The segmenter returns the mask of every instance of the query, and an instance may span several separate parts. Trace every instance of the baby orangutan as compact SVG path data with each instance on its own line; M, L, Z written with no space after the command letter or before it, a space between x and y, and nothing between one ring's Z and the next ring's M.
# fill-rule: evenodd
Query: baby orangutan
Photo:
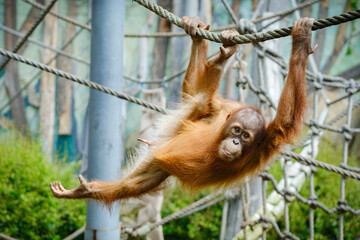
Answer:
M313 53L317 46L311 48L311 30L314 20L306 18L296 21L292 30L292 54L290 60L288 77L281 95L275 119L266 125L264 118L258 110L245 104L224 99L216 94L225 63L237 49L237 45L225 44L220 47L220 51L207 61L208 41L196 35L196 28L210 29L199 18L183 17L181 22L184 29L192 38L191 56L182 87L182 102L180 108L161 118L159 126L161 130L157 139L149 144L149 150L140 164L133 172L118 182L108 182L94 181L87 183L83 177L79 175L80 185L72 190L67 190L58 182L51 183L50 187L54 197L75 199L86 198L93 198L109 205L116 200L136 197L159 190L167 178L171 175L175 176L185 186L191 189L200 189L208 186L223 187L241 180L247 176L253 176L270 162L272 156L278 152L281 146L288 144L300 133L306 110L306 90L305 71L309 54ZM238 32L232 31L224 31L221 36L228 44Z

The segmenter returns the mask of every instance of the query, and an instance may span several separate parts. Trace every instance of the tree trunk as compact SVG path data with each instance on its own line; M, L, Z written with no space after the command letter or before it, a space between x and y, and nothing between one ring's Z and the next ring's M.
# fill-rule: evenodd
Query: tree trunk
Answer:
M343 47L345 42L346 42L346 29L347 23L339 24L335 40L334 42L335 42L334 48L323 69L325 69L322 71L326 74L328 74L330 71L335 62L336 62L338 54L339 54ZM351 0L347 0L347 2L345 8L343 12L346 12L350 10L351 9L351 5L350 7Z
M34 7L32 7L23 23L23 24L20 29L20 32L24 34L26 34L36 21L41 12L40 10ZM28 42L27 42L19 49L18 54L22 54L27 45ZM38 0L37 2L43 5L44 5L44 0Z
M239 9L241 1L242 0L233 0L232 4L232 8L234 12L238 19L239 17L240 19L240 14Z
M328 7L329 3L328 0L324 0L320 2L320 5L318 19L322 19L327 17L328 15ZM320 67L320 65L323 53L323 49L324 45L322 44L320 45L322 46L318 48L314 53L314 59L317 64L318 62L318 67ZM316 35L315 42L318 43L324 43L325 41L325 37L326 29L322 29L324 30L318 31L317 30Z
M258 0L253 0L252 5L252 11L253 13L256 9L259 2Z
M39 118L40 129L40 133L44 151L48 156L51 159L53 151L54 138L55 116L55 88L56 84L54 75L46 72L42 72L40 86L40 92L41 96ZM48 45L55 48L56 47L57 33L57 19L50 15L45 18L44 25L44 36L43 40L44 44ZM55 53L47 49L43 49L41 53L42 53L42 61L47 62L56 55ZM56 68L56 61L54 61L48 66ZM57 11L57 5L55 5L52 10L55 12ZM47 0L45 4L49 4L50 0Z
M301 16L305 17L309 17L310 15L311 6L308 6L304 8L301 10ZM309 0L302 0L301 4L302 3L304 3L308 1Z
M72 82L69 81L63 78L59 78L58 84L57 97L58 119L59 123L58 130L58 135L71 135L72 129ZM72 73L72 61L61 55L59 55L58 60L58 68L66 72ZM69 1L69 17L75 19L76 15L76 1ZM67 27L65 42L71 37L73 36L74 32L74 25L69 23ZM73 49L72 48L72 44L69 44L64 50L69 53L71 53Z
M151 76L153 80L159 80L163 78L165 74L166 58L167 49L168 49L169 38L156 38L155 41L155 47L153 55L153 59L151 71ZM158 32L170 32L171 30L171 23L163 18L159 18L158 25ZM159 0L158 4L164 8L165 9L171 9L172 5L171 1L167 0ZM153 83L152 85L151 83L150 87L154 87Z
M26 118L25 105L24 101L22 97L17 97L11 104L11 112L14 123L16 128L21 134L26 135L28 127L27 119ZM9 98L12 98L20 89L20 85L18 77L18 66L16 61L11 61L7 64L6 69L5 82L7 93ZM13 29L16 29L16 1L10 0L5 0L5 25ZM14 36L8 33L5 33L5 43L6 49L11 50L15 47L17 40Z

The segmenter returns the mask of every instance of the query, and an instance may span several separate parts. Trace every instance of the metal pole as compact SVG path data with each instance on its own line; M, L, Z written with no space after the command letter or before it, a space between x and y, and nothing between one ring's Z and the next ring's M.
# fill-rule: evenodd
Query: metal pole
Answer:
M92 0L92 21L91 44L91 61L90 80L99 83L116 90L121 91L123 80L123 59L124 25L125 4L124 0ZM117 98L95 90L91 90L89 109L89 149L88 154L89 158L88 179L91 180L96 179L106 181L116 181L120 175L121 161L123 154L123 146L121 134L121 102ZM87 205L87 222L85 234L85 239L120 239L119 202L114 203L110 212L106 207L96 203L95 201L90 200Z

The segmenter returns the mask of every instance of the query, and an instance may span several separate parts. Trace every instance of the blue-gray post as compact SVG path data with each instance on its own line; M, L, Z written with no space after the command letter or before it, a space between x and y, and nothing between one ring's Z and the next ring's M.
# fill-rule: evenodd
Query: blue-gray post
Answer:
M123 83L123 56L125 0L92 0L92 21L91 44L91 63L90 80L96 82L121 92ZM121 100L101 92L95 90L91 90L89 108L89 137L88 166L88 180L96 179L106 181L116 181L120 175L121 162L123 154L123 146L120 125L121 127ZM120 239L119 203L114 203L111 212L105 207L96 203L95 201L90 200L87 205L87 211L85 239Z

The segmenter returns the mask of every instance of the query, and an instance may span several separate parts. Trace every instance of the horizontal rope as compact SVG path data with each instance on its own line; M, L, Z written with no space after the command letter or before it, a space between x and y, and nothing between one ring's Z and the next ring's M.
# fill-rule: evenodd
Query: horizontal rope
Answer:
M90 65L90 62L88 61L75 56L73 54L60 50L57 49L48 45L47 45L40 41L30 37L26 40L29 42L39 46L40 47L51 50L52 51L60 55L67 57L76 61L79 62L83 63L87 65ZM4 31L9 33L19 38L21 38L25 37L25 34L22 33L14 30L5 26L1 24L0 25L0 29L4 30Z
M2 106L0 108L0 114L2 114L3 110L5 110L17 97L21 96L21 93L34 81L40 76L42 71L41 70L32 77L30 79L21 89L19 89L9 101ZM65 50L67 46L69 46L82 31L84 29L80 28L67 40L61 48L60 50ZM51 62L59 57L60 53L58 53L48 61L47 61L46 65L49 65ZM29 37L28 41L30 39Z
M2 238L6 240L18 240L16 239L11 237L4 234L0 233L0 238Z
M348 205L347 204L338 206L335 207L330 209L328 208L322 203L316 200L312 200L304 198L304 197L297 192L295 191L290 191L286 189L285 190L281 190L278 183L274 177L274 176L268 173L264 172L263 172L259 174L263 179L268 180L271 182L274 189L277 193L283 197L288 201L291 201L290 196L294 196L297 199L303 203L313 207L314 208L320 208L325 212L328 214L333 214L337 212L348 212L354 215L360 215L360 210L356 210L352 208Z
M42 21L57 1L58 0L52 0L41 15L39 16L35 22L30 28L23 38L19 41L13 49L12 52L16 53L17 52L18 52L23 45L24 45L27 40L35 30L37 27ZM4 68L9 62L11 60L8 58L1 64L0 69L0 73Z
M220 195L222 193L220 192L215 192L201 199L182 209L177 212L166 217L159 221L154 224L155 227L168 223L168 222L178 218L182 216L188 212L214 199Z
M152 38L173 37L182 37L187 36L187 34L183 32L155 32L157 33L141 34L128 34L130 33L125 34L125 37L136 38L143 37ZM253 23L257 23L270 19L277 17L282 17L290 14L297 10L307 7L315 3L321 1L319 0L315 0L307 2L306 2L302 4L297 7L271 15L264 17L258 18L254 20L252 20ZM230 25L213 28L212 28L208 31L214 32L221 31L229 29L233 29L236 28L236 24L230 24Z
M157 111L166 114L167 110L159 107L153 104L151 104L145 101L127 94L116 91L109 88L101 85L97 83L82 79L73 75L54 68L48 66L44 64L28 59L21 56L5 50L0 48L0 54L10 58L24 63L38 68L50 73L60 76L68 80L70 80L100 91L114 96L137 104Z
M72 54L69 53L55 48L42 43L42 42L35 39L28 37L27 41L37 45L43 48L48 49L60 55L67 57L76 61L79 62L83 63L89 66L90 62L81 58L77 57ZM186 72L186 70L182 70L182 71L173 75L174 76L167 77L162 80L147 80L143 81L137 78L132 77L124 75L123 78L138 83L149 83L147 84L154 83L164 83L169 81L181 75ZM0 24L0 29L1 29L17 37L21 38L25 36L26 35Z
M223 195L219 197L222 193L221 191L218 191L200 199L197 201L186 207L154 223L148 223L139 227L135 227L135 229L131 229L131 227L127 227L126 226L125 231L133 235L134 236L144 236L151 231L157 227L161 225L163 225L169 222L183 217L198 211L215 204L224 199Z
M273 39L284 37L290 35L292 27L288 27L270 31L264 32L255 33L251 34L237 35L231 42L235 44L240 44L256 42L261 42ZM360 9L352 11L328 18L319 20L314 22L312 29L313 31L321 29L330 26L354 20L355 19L360 18ZM134 1L150 10L179 27L182 28L181 23L181 19L177 16L158 5L151 1L147 0L134 0ZM197 28L197 35L209 40L221 43L223 42L221 35L199 28Z
M151 38L174 37L180 37L187 36L187 34L182 32L181 33L173 32L156 32L158 33L143 34L139 34L125 33L125 37L133 38L146 37ZM312 1L306 2L302 4L295 8L280 12L269 16L256 19L251 22L258 23L262 21L270 19L287 15L292 13L297 10L312 5L320 0L314 0ZM62 20L87 30L91 32L91 26L89 25L83 24L79 22L72 18L60 15L60 14L49 11L51 12L48 13ZM40 10L45 10L46 6L33 1L27 0L23 0L34 7ZM220 27L211 29L210 31L214 32L218 31L222 31L227 29L236 28L236 24L230 24L232 25L224 26Z
M348 177L355 179L359 181L360 181L360 175L344 169L313 159L306 157L303 156L290 151L285 150L283 150L279 152L281 153L281 154L292 158L304 164L322 168L342 175Z
M73 19L72 18L63 16L57 13L51 12L51 11L48 13L60 19L72 24L76 26L78 26L89 31L91 31L91 27L87 25L80 23ZM35 2L28 0L22 0L24 1L36 8L40 10L45 10L46 8L45 6L36 2Z

